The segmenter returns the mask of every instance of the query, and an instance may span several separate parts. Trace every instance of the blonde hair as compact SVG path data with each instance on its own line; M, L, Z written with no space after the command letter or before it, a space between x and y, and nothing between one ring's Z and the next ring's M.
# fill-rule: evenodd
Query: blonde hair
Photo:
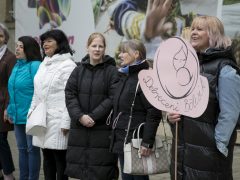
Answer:
M91 46L90 45L94 39L98 37L102 39L104 46L105 48L106 46L106 41L104 35L100 33L96 32L94 33L92 33L89 37L87 42L87 46Z
M182 30L181 37L189 42L190 42L191 34L191 28L190 27L186 27Z
M231 45L231 39L225 35L223 23L216 17L212 16L198 16L196 17L195 17L192 23L191 28L201 26L205 27L208 33L209 39L209 44L211 48L225 48Z
M132 40L125 41L120 44L119 51L123 52L127 52L128 54L131 50L134 51L138 51L139 53L139 60L143 60L146 59L146 49L143 43L139 40L135 39L130 39Z

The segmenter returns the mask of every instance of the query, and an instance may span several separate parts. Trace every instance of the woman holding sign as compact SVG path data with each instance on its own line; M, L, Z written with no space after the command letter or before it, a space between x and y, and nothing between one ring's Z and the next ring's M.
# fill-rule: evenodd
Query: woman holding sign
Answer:
M197 52L200 64L201 74L207 78L209 83L209 97L207 109L205 111L199 118L193 118L173 113L168 113L168 119L172 125L173 129L175 126L175 122L179 122L178 129L178 135L174 134L174 138L178 136L178 145L177 180L192 180L202 179L221 180L229 180L233 179L232 173L233 151L236 138L236 125L240 110L240 91L239 93L240 83L239 70L236 64L235 59L232 53L231 44L231 40L225 36L222 22L215 17L209 16L201 16L195 18L191 26L191 34L190 43ZM172 179L174 179L174 159L172 159L172 163L171 171ZM173 155L175 147L173 145L172 151Z
M115 153L117 153L120 161L122 176L122 180L147 180L150 178L145 175L135 175L127 174L123 172L124 157L123 151L124 139L126 135L126 129L128 129L129 118L131 110L131 106L133 102L135 94L137 88L137 91L135 101L133 108L133 114L129 133L127 138L127 142L129 142L132 136L133 130L137 128L141 123L145 122L143 136L143 140L141 144L141 155L145 156L149 156L155 140L155 137L159 123L162 117L161 111L156 109L148 102L143 93L140 87L136 88L138 84L138 74L141 70L150 68L146 60L146 51L145 47L142 42L132 39L121 44L119 57L121 61L121 66L122 66L119 70L119 75L120 79L118 84L118 88L115 93L113 102L114 106L113 120L114 118L113 127L112 143L111 150Z

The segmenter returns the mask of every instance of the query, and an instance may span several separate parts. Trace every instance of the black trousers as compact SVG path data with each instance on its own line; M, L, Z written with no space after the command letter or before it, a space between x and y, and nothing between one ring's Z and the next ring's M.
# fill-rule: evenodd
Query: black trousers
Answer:
M66 166L66 150L58 150L46 149L42 149L43 155L43 168L44 172L45 180L68 180L68 178L64 173Z
M0 169L2 169L5 175L9 175L10 174L15 170L13 161L11 152L9 144L7 139L8 133L9 132L0 132Z

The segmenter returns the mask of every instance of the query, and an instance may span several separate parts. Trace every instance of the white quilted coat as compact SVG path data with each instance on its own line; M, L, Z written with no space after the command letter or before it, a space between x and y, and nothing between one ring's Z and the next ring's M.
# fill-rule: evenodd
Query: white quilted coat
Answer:
M34 93L32 103L29 112L38 104L39 100L45 100L47 108L47 129L46 133L39 136L33 136L33 145L43 148L63 150L67 148L68 135L64 136L60 128L69 129L70 127L70 119L65 103L65 91L64 93L66 83L71 73L76 66L74 62L70 53L59 55L58 53L52 57L46 57L40 66L34 78Z

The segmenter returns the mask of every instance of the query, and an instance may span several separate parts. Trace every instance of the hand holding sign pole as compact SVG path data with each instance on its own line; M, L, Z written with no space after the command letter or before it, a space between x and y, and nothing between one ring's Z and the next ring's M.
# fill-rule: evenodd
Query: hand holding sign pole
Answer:
M143 92L150 103L158 109L169 112L174 113L180 114L191 117L195 118L201 116L207 107L209 94L209 89L208 82L206 78L200 75L200 71L199 64L196 52L190 44L186 41L181 38L177 37L173 37L161 43L155 54L154 60L153 69L149 70L141 70L138 76L141 88L142 88ZM175 162L175 178L176 180L177 169L176 164L178 163ZM176 124L176 147L177 147L177 122ZM175 161L177 160L177 148L175 149Z

